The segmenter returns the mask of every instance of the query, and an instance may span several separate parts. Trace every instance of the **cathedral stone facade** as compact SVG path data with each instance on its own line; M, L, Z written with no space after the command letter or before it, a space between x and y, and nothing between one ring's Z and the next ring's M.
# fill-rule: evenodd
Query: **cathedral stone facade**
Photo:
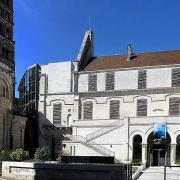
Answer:
M13 128L19 127L24 128L25 124L25 119L21 117L15 116L13 114L13 109L14 109L13 105L14 101L15 75L15 69L14 52L13 29L14 24L13 21L13 0L1 0L0 3L0 150L8 150L13 148L15 146L12 144L16 144L16 147L23 147L19 145L24 143L19 143L20 139L21 138L17 135L19 134L19 128L16 132ZM21 122L21 125L17 125ZM23 138L23 133L22 136Z

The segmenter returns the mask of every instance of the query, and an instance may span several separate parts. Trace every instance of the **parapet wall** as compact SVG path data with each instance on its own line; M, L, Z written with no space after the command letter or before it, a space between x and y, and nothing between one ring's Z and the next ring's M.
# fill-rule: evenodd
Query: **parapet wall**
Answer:
M29 180L47 180L51 179L56 180L60 179L61 180L103 180L101 179L108 180L124 180L128 177L125 177L125 168L124 166L116 165L111 165L89 164L69 164L47 163L38 163L18 162L3 162L2 165L2 177L5 179L20 180L24 179Z

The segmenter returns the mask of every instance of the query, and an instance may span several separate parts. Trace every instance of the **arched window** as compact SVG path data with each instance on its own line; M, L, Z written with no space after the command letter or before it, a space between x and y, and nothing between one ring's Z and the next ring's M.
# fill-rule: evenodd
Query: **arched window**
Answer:
M136 135L135 137L134 135L133 142L133 160L140 160L141 162L142 158L142 137L140 135Z
M58 127L62 126L61 125L62 116L61 118L62 115L62 104L60 103L55 103L57 104L53 104L53 124Z
M83 113L84 119L92 119L93 117L93 102L89 101L85 102L84 102L83 106L84 104L84 109Z
M0 79L0 97L6 98L9 99L9 92L8 87L4 80L2 79Z
M178 135L176 141L177 142L176 149L176 160L180 160L180 135Z

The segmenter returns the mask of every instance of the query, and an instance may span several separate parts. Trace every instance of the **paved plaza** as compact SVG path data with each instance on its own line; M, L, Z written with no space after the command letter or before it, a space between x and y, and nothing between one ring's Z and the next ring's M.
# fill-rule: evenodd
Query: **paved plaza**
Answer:
M140 180L164 180L164 167L151 167L147 169L143 172L143 174L137 179ZM166 173L166 180L180 180L180 167L178 168L167 168Z

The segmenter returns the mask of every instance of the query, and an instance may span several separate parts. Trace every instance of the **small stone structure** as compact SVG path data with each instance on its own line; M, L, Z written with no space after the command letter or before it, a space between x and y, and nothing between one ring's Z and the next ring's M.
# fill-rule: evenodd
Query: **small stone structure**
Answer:
M89 164L60 164L53 162L55 163L40 163L18 162L3 162L2 167L2 177L6 179L14 179L18 180L22 179L31 180L47 180L51 179L56 180L58 179L63 180L103 180L101 179L108 180L123 180L127 179L125 171L125 166L117 165L111 165Z

